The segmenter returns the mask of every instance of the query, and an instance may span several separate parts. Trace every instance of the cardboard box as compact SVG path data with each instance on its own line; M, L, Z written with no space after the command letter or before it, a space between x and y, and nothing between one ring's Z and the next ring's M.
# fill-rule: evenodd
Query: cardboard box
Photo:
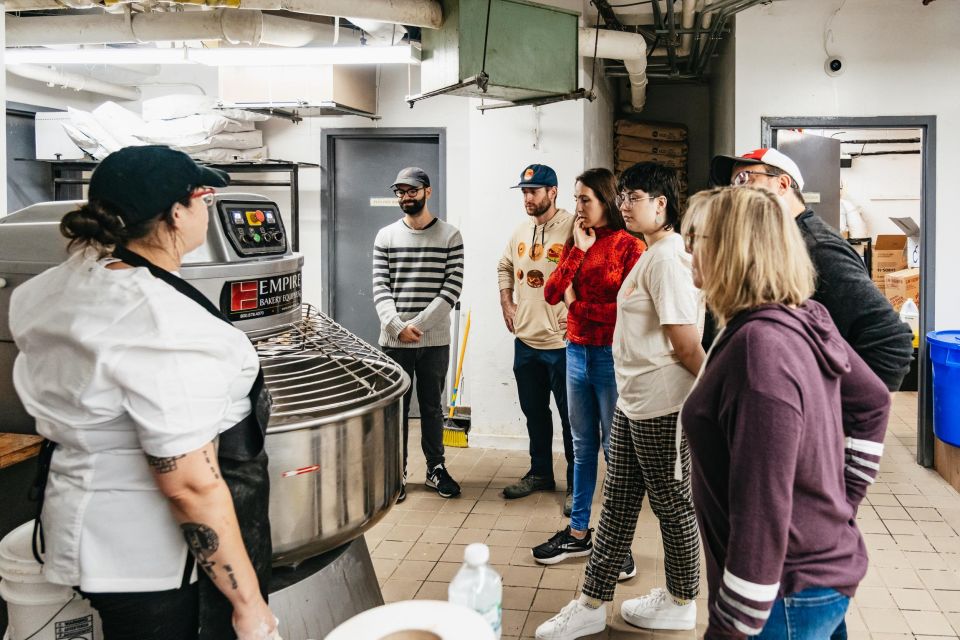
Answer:
M878 235L876 242L873 247L872 264L872 278L879 289L884 292L885 284L884 278L886 274L902 270L907 268L907 237L903 235Z
M896 310L899 311L905 301L909 298L913 298L915 303L919 306L920 300L919 288L920 280L920 272L918 268L910 268L885 274L885 294L888 299Z
M907 238L907 267L919 267L920 257L920 229L916 222L910 217L900 217L898 218L890 217L890 220L900 228Z

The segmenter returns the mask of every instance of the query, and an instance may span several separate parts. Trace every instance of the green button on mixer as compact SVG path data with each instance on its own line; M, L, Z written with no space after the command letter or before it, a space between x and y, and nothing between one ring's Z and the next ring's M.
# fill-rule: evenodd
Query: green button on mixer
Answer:
M254 233L253 236L253 240L258 243L261 242L262 238L260 234L258 233Z

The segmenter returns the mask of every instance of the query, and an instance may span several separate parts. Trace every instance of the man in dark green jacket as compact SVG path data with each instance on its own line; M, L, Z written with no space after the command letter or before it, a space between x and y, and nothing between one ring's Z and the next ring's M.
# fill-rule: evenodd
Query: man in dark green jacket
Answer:
M741 156L715 156L711 166L711 176L714 184L741 186L747 185L765 189L782 197L800 229L818 276L814 298L827 308L840 333L892 392L898 390L913 357L912 330L902 322L890 303L874 284L861 258L847 242L806 204L802 195L803 179L797 164L777 149L757 149Z

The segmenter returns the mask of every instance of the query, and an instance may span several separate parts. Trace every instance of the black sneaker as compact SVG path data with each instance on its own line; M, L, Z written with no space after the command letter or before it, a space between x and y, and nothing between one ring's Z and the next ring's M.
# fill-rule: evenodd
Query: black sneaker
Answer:
M461 492L460 486L449 474L443 464L439 464L426 474L425 485L436 490L441 497L450 498L458 496Z
M558 532L546 542L533 548L532 552L536 562L549 565L555 564L569 558L587 556L592 553L592 529L587 531L586 536L582 539L578 539L572 536L570 527L568 526L563 530Z
M502 492L503 497L509 499L521 498L529 495L536 491L553 491L555 488L555 481L551 478L535 475L528 473L517 482L504 488Z
M407 477L406 470L404 470L401 481L401 486L399 494L395 504L401 504L407 497L406 490Z
M637 569L632 556L632 552L629 552L622 566L618 577L618 581L624 581L634 577L637 573Z
M564 517L570 517L572 512L573 502L573 492L572 488L568 487L566 491L563 509L563 513Z

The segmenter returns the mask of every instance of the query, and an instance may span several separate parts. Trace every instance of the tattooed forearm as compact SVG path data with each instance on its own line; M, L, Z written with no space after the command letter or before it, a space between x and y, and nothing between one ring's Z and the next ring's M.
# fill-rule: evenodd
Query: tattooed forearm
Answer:
M185 457L185 455L180 455L169 457L156 457L147 455L148 464L152 467L157 474L163 474L171 472L177 469L177 461Z
M220 476L217 470L217 468L211 460L210 453L206 450L204 450L204 456L207 463L215 479L220 479Z
M238 583L233 569L231 565L227 564L224 565L224 569L227 573L228 578L230 582L231 588L234 590L238 589Z
M219 538L216 532L207 525L195 523L185 523L180 526L190 550L194 555L199 565L211 579L216 580L214 572L215 562L209 559L215 554L219 547Z

